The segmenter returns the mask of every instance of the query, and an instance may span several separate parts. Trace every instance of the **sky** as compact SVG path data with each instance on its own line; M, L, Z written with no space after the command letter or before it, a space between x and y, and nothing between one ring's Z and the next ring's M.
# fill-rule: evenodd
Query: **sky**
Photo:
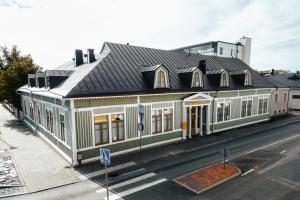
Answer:
M252 38L251 60L250 64L252 68L261 70L274 68L294 71L300 69L300 0L294 0L283 1L279 0L228 0L224 1L214 0L88 0L0 0L0 45L10 47L15 44L25 54L31 54L35 62L45 69L51 69L72 59L75 49L81 49L85 52L87 48L94 48L96 52L100 52L103 42L105 41L164 49L172 49L184 46L210 41L218 41L237 42L243 35Z

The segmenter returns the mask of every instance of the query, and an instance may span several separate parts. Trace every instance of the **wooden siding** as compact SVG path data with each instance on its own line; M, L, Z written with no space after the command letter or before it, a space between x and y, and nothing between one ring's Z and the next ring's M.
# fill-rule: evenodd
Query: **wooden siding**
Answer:
M265 114L263 115L258 115L250 117L242 118L237 120L229 121L221 123L216 124L214 125L214 129L215 131L221 129L225 129L230 128L236 126L243 126L243 124L254 123L255 123L255 121L265 120L269 119L269 114Z
M182 102L175 102L174 105L174 124L175 122L174 127L176 129L181 129L181 124L183 120L182 121L183 113L182 114L183 110Z
M144 109L145 112L144 117L143 124L144 122L144 130L142 136L149 135L151 135L151 124L152 120L151 111L151 107L150 105L146 105Z
M89 107L106 106L116 105L129 104L136 104L137 102L137 97L125 97L123 98L114 98L98 99L80 100L75 100L74 103L74 107L76 108Z
M142 139L142 145L147 145L154 144L160 142L168 141L169 140L178 138L178 139L182 137L182 132L180 131L178 132L173 132L166 134L159 134L154 136L143 138ZM111 152L112 153L127 150L139 147L140 142L139 139L135 139L137 140L133 140L115 144L111 144L104 147L102 148L109 148ZM99 146L98 148L94 148L89 150L81 151L82 155L83 155L83 159L87 159L92 158L99 156Z
M136 138L140 135L138 133L137 126L138 118L137 107L126 107L126 119L127 135L126 137L127 139Z
M93 146L93 132L92 128L93 120L91 111L79 111L75 112L75 118L76 130L77 144L77 148L84 148Z
M252 115L257 115L258 113L258 98L256 95L254 98L253 96L252 107Z
M234 98L236 99L231 99L231 114L230 119L235 119L240 118L241 112L241 99L239 98Z
M238 96L238 92L233 92L235 91L231 92L219 92L218 98L219 96L219 98L224 97L233 97Z
M257 90L257 94L271 94L271 89L263 89L261 90Z
M256 90L242 90L244 91L240 91L239 94L241 96L246 96L255 95L256 94Z
M121 107L114 107L98 108L93 110L93 114L95 115L105 113L113 113L120 112L124 112L124 106L119 106Z
M156 102L172 101L177 100L181 100L193 94L187 95L189 94L171 94L169 95L164 95L148 96L141 96L140 99L141 103Z

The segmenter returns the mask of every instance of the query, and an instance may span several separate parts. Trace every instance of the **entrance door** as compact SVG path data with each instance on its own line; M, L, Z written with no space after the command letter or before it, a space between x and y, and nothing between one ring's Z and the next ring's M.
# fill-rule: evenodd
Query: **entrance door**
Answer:
M196 111L196 107L192 107L191 112L191 135L194 136L195 136L197 132L196 129L197 131L196 126L196 122L197 118Z

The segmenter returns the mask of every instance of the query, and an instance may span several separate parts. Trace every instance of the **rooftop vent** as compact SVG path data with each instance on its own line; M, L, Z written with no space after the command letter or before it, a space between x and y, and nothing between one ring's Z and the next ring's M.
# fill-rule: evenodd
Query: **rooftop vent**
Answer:
M75 55L74 60L74 67L77 67L83 64L83 54L82 50L76 49L75 48L75 53L74 57Z
M96 61L94 51L94 49L87 49L87 63L91 63L95 61Z
M203 75L206 74L206 60L200 60L199 63L198 67L201 71Z

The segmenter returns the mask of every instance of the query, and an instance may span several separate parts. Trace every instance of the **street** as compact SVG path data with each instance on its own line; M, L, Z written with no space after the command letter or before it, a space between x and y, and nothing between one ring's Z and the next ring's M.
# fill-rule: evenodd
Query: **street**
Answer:
M150 162L144 165L133 166L110 174L110 199L200 199L298 199L300 195L300 170L299 172L300 162L299 156L300 148L300 122L282 127L281 127L261 133L239 138L222 144L216 145L200 150L165 158L158 161ZM213 163L222 161L221 150L225 147L229 147L230 156L227 161L236 165L241 168L243 175L219 186L209 191L197 196L184 188L173 183L172 179L191 171L195 170ZM103 174L80 182L48 190L30 194L7 198L8 199L74 199L106 199L106 191L104 187L105 178Z

